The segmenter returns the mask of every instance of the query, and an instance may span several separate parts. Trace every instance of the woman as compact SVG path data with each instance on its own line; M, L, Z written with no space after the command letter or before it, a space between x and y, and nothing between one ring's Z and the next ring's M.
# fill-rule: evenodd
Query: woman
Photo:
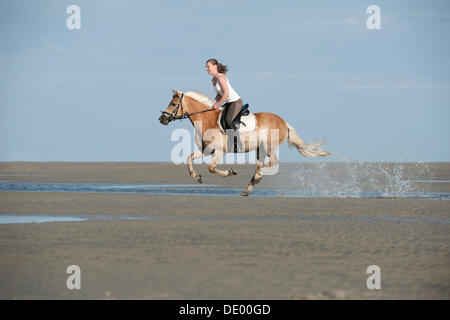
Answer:
M209 74L213 76L212 80L212 84L217 93L213 103L213 108L218 109L225 101L224 109L225 123L228 128L233 128L232 123L241 110L243 104L241 98L231 86L228 80L225 75L228 70L227 66L225 66L220 63L215 59L209 59L206 63L206 70Z

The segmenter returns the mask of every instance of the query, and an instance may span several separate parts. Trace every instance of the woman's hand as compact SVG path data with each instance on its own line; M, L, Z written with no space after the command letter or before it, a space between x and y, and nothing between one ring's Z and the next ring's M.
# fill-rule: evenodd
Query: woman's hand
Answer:
M213 109L217 110L220 106L221 105L217 102L215 102L212 107Z

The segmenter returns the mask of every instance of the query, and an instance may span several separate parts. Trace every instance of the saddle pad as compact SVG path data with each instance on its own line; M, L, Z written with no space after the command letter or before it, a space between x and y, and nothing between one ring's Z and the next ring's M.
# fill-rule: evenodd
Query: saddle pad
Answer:
M236 132L241 133L253 131L256 129L256 118L253 113L250 112L247 116L241 116L240 121L244 123L241 123L239 128ZM221 125L221 118L223 114L223 112L222 111L220 115L219 115L217 123L220 130L225 135L225 131Z

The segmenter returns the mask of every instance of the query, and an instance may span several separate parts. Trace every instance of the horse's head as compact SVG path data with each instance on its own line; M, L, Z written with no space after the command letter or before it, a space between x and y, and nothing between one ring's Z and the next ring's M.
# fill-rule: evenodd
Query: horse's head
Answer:
M181 92L176 90L172 90L173 94L172 98L167 107L164 111L160 111L162 112L162 114L159 118L160 123L164 125L168 125L168 123L172 121L177 119L181 119L184 114L183 105L183 98L184 94Z

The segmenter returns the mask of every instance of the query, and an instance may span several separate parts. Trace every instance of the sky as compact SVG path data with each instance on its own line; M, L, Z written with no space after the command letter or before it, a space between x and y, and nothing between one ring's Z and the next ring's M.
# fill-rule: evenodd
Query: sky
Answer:
M0 161L171 161L172 150L180 142L170 139L175 129L183 129L193 134L191 123L186 119L163 127L157 119L171 100L172 89L183 91L196 90L215 98L210 76L205 69L205 61L214 57L230 68L227 75L233 87L253 112L273 112L287 121L306 142L326 140L331 156L318 159L305 158L285 143L280 148L279 157L282 162L399 161L450 162L450 1L243 1L194 0L190 1L36 0L2 0L0 7ZM380 7L381 30L368 30L366 23L370 15L365 11L371 4ZM70 15L65 12L71 4L80 7L80 29L67 29L66 22Z

